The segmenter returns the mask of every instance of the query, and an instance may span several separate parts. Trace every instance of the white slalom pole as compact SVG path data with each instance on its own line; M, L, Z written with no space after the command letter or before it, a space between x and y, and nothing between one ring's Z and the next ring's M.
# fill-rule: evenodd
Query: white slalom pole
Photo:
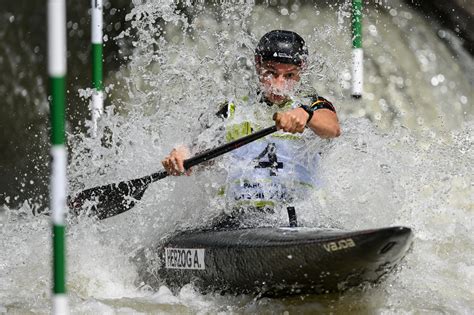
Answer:
M65 129L66 79L66 11L65 0L48 0L48 72L50 80L51 95L50 100L51 134L51 154L50 207L52 212L53 264L53 282L52 313L56 315L68 314L68 301L66 293L66 261L65 238L65 217L67 189L67 180L66 176L67 156L65 141Z
M352 0L352 42L353 46L352 53L352 96L355 98L361 98L363 93L363 60L362 37L362 0Z
M352 70L353 68L352 75L352 95L354 98L358 98L362 97L363 91L363 48L352 48Z
M92 62L92 85L94 90L92 96L91 112L92 126L92 136L97 137L97 123L103 112L104 95L103 94L103 68L102 63L103 55L103 51L102 47L103 43L103 0L91 0L92 9L91 24L91 40Z

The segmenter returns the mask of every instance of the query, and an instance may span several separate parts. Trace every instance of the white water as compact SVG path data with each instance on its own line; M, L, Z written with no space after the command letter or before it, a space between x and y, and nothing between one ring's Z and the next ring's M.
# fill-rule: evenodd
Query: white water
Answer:
M134 28L122 36L136 42L136 49L126 68L107 80L112 105L100 127L107 138L103 147L100 139L91 139L81 134L69 137L72 148L69 174L73 191L92 186L147 174L160 168L160 160L176 144L192 142L199 127L198 116L204 112L213 114L220 102L235 95L245 95L254 88L252 53L257 39L270 29L285 28L298 31L310 44L311 64L305 83L336 104L344 135L332 141L314 140L313 147L322 151L320 170L326 185L298 208L299 221L307 225L326 225L357 229L396 225L411 226L415 234L414 248L397 272L377 287L338 295L255 300L248 296L201 295L188 286L175 295L164 286L156 292L139 287L135 266L129 260L139 248L157 240L181 225L198 225L217 213L215 194L220 184L225 156L212 168L190 177L165 179L151 186L140 203L131 212L100 222L85 219L68 229L68 286L72 312L80 314L143 313L255 313L315 313L446 313L469 314L474 310L474 239L472 235L474 206L474 121L472 115L472 88L462 67L453 61L452 54L423 19L407 8L370 8L365 22L366 96L361 102L349 99L350 52L348 7L291 7L277 11L251 5L225 5L191 8L195 20L191 24L162 1L137 5L131 16ZM48 313L50 293L50 229L48 217L30 215L33 205L26 204L19 209L6 209L0 212L0 313ZM203 146L213 146L213 128L198 137ZM165 37L157 37L159 18L167 20ZM189 31L183 35L182 25Z

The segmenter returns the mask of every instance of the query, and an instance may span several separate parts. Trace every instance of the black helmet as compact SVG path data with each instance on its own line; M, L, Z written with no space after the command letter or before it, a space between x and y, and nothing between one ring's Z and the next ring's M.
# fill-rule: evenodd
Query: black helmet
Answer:
M272 30L264 35L260 40L255 51L255 55L261 57L262 62L270 60L285 63L299 65L307 59L308 51L305 42L301 36L294 32L283 30Z

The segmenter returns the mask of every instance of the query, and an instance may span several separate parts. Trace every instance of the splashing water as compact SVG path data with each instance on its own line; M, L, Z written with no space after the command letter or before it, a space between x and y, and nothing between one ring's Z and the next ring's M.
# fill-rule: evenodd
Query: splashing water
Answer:
M279 6L225 3L217 5L197 3L187 5L164 0L142 3L138 0L127 18L133 25L116 39L131 41L135 50L114 77L107 78L111 103L99 126L103 137L94 139L82 134L69 135L71 161L68 170L72 192L105 183L142 176L161 168L161 159L177 144L199 143L200 148L216 146L219 125L212 123L219 104L226 100L254 93L257 81L254 71L253 50L259 37L271 29L294 29L306 39L310 50L309 67L301 85L333 101L340 117L343 135L332 141L315 139L307 149L323 152L319 168L324 185L298 207L298 220L308 226L336 226L348 229L360 229L404 224L415 229L415 246L397 272L376 287L335 295L256 300L248 296L200 295L190 284L174 294L164 286L153 292L137 283L137 268L130 260L140 248L158 241L179 227L199 225L223 209L215 197L225 177L226 158L221 158L211 167L195 171L192 177L169 178L153 184L133 210L100 223L86 218L68 229L68 284L72 310L76 313L178 313L253 312L290 313L403 313L415 311L430 313L468 313L474 309L473 224L474 202L473 152L474 130L471 101L474 96L466 71L471 66L452 63L453 53L418 14L402 5L369 7L365 12L366 95L362 101L349 100L350 60L349 1L340 6L291 4ZM19 209L3 209L0 213L0 282L0 313L45 313L49 310L50 262L49 217L31 215L32 204L26 203ZM211 123L211 128L198 135L203 123Z

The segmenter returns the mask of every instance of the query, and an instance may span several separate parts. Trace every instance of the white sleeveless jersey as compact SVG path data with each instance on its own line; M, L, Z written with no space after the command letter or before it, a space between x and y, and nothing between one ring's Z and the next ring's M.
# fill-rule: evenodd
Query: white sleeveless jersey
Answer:
M280 131L253 142L231 152L231 161L228 171L227 185L225 189L226 201L229 206L250 205L261 207L266 206L289 205L296 199L303 198L311 189L319 184L317 172L319 153L307 148L308 141L313 137L312 131L308 129L302 134L284 133ZM240 104L230 103L228 117L226 124L226 137L228 142L274 124L272 117L275 112L297 107L299 103L291 101L281 107L262 104L257 105L246 102Z

